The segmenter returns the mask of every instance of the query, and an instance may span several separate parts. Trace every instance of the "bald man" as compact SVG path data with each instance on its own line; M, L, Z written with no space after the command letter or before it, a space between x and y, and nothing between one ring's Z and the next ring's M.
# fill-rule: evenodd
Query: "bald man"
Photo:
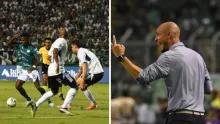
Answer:
M156 33L155 42L162 48L162 53L158 60L152 64L143 69L132 63L125 55L125 47L122 45L117 43L114 35L113 38L112 51L122 65L133 78L141 85L149 85L149 83L160 78L164 78L167 90L168 100L168 107L167 111L169 114L169 118L168 116L166 124L205 124L204 109L204 94L210 94L213 90L212 86L212 82L209 75L206 65L202 57L196 52L191 49L185 47L183 43L179 40L180 34L180 30L178 26L173 22L165 22L158 27Z
M68 47L66 39L65 41L66 33L66 29L62 28L59 31L59 38L56 40L55 40L50 49L48 53L51 59L51 62L48 68L48 85L51 89L51 91L46 92L36 103L31 109L32 115L34 118L39 105L51 98L58 93L59 86L63 84L62 83L65 85L69 85L71 87L68 92L67 95L66 99L65 99L61 109L60 110L60 111L69 115L72 115L72 113L68 112L67 109L67 105L69 105L72 101L77 92L78 88L78 87L73 77L70 76L70 74L64 72L65 57L68 50Z

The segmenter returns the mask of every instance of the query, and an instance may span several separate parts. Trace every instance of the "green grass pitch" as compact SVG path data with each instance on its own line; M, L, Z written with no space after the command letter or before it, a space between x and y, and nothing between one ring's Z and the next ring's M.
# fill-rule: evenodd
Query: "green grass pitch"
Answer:
M54 107L55 108L50 108L47 102L40 105L36 114L36 117L32 117L30 112L30 108L26 109L24 107L27 101L19 93L15 88L15 81L0 81L0 124L98 124L109 124L109 84L104 84L98 83L90 87L89 88L95 97L96 101L99 105L99 109L88 110L83 109L90 104L90 103L85 96L84 93L79 90L78 89L78 93L72 103L72 109L69 111L73 113L73 116L67 116L66 114L60 113L58 108ZM27 82L23 86L30 97L36 102L41 96L35 87L33 83ZM9 97L14 97L17 101L16 107L12 108L7 106L6 102ZM63 103L56 94L52 99L56 106ZM68 86L63 86L63 92L65 96L69 88Z

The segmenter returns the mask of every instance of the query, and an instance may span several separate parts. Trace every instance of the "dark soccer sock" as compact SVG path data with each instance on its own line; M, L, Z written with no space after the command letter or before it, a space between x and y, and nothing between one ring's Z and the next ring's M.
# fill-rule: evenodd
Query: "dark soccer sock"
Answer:
M52 103L52 102L49 98L48 100L48 104Z
M31 99L27 94L24 88L22 87L18 89L17 89L23 97L25 97L27 101L30 101Z
M43 94L47 92L41 87L40 86L37 90L41 93L42 96Z

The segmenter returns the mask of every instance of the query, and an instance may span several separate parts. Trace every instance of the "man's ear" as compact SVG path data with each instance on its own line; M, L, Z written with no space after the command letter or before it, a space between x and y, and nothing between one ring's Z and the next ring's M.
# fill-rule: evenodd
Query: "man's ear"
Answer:
M172 32L170 31L169 30L167 36L168 34L168 38L171 38Z

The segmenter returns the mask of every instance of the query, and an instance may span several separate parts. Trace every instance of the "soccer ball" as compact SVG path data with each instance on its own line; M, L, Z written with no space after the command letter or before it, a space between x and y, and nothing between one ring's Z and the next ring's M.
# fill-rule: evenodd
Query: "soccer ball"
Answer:
M10 107L15 107L16 105L16 99L12 97L10 97L7 101L7 105Z

